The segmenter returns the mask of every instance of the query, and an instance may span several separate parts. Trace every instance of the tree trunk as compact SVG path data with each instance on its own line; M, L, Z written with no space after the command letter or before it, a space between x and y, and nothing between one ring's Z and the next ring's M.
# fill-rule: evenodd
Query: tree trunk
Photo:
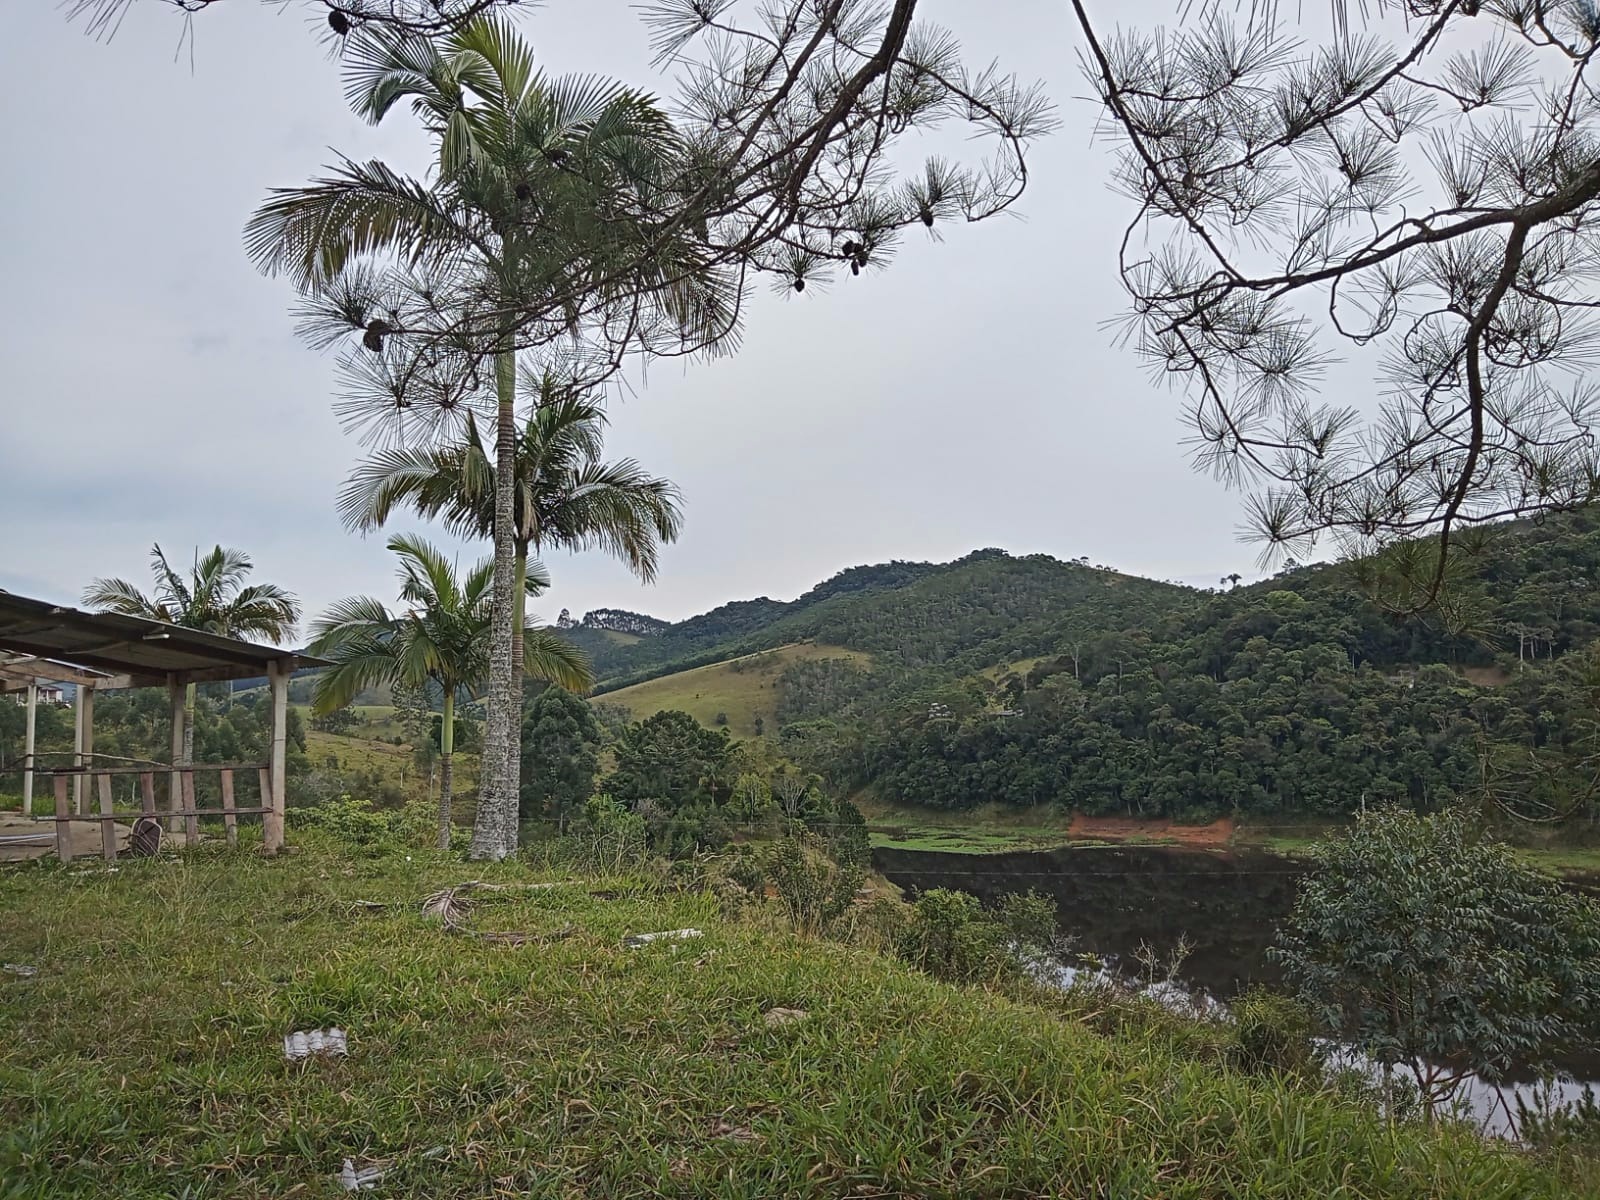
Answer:
M524 642L526 611L527 546L519 541L516 554L516 596L512 650L512 661L514 666L516 705L511 721L511 734L507 748L506 778L510 792L514 799L512 831L518 831L520 822L521 740L522 713L525 694L525 675ZM512 850L517 846L513 836Z
M493 598L490 655L490 674L478 803L471 848L472 858L501 860L515 851L517 839L517 793L510 751L515 738L514 719L520 707L519 680L512 654L516 608L516 569L514 535L515 409L515 354L507 348L496 359L497 423Z
M447 689L444 696L441 726L441 775L438 815L439 820L438 839L438 849L449 850L452 828L454 713L454 689Z

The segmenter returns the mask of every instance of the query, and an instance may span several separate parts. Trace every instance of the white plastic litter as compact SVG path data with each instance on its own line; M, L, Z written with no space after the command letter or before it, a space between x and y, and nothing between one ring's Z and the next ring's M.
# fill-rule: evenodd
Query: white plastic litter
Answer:
M345 1191L371 1190L376 1188L385 1173L382 1168L376 1167L356 1168L351 1159L343 1159L342 1167L337 1179Z
M347 1037L343 1030L334 1028L320 1030L297 1031L284 1036L284 1056L291 1061L300 1061L318 1054L330 1056L347 1056L349 1052Z
M630 948L636 948L658 940L671 940L678 941L702 937L702 931L694 928L662 931L630 935L624 939L624 945Z
M37 968L31 965L14 963L4 963L0 969L9 974L25 978L37 976Z

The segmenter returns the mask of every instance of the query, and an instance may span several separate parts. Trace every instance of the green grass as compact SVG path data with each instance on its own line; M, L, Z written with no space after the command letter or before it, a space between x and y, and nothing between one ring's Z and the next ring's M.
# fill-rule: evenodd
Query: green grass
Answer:
M728 716L727 727L736 737L755 737L754 719L761 715L768 734L776 734L776 710L779 698L779 675L792 663L807 659L844 658L867 664L870 656L840 647L813 643L799 643L661 677L595 697L596 701L625 705L638 720L664 710L687 711L705 726L712 727L719 712Z
M1565 845L1548 842L1534 845L1513 843L1519 854L1541 868L1559 873L1588 876L1600 874L1600 846L1586 845ZM1291 857L1302 856L1319 837L1335 834L1345 826L1337 822L1315 827L1304 827L1293 833L1273 831L1275 827L1242 825L1235 828L1234 844L1268 850ZM1504 831L1497 831L1490 836L1504 836Z
M1583 1184L1535 1158L1453 1128L1389 1127L1363 1102L1179 1056L1152 1034L1104 1036L1048 1007L938 983L860 947L798 940L758 917L724 918L709 896L612 881L497 895L471 918L477 928L548 936L520 947L452 936L417 910L426 892L471 877L523 883L537 877L520 865L473 866L432 854L349 861L302 836L303 852L268 862L245 850L122 863L121 870L35 865L0 874L0 940L7 960L37 967L32 979L0 974L0 1188L8 1200L69 1197L335 1197L342 1159L388 1164L381 1197L919 1197L1410 1198L1532 1199L1582 1194ZM349 1031L350 1058L290 1065L280 1055L285 1032L335 1024ZM624 950L627 933L692 926L705 938ZM800 1023L769 1029L762 1015L778 1005L808 1012Z
M958 814L885 802L865 792L851 797L868 821L871 844L887 848L964 853L979 853L1058 848L1076 843L1067 830L1072 814L1050 809L1023 810L994 804Z
M990 853L1011 851L1059 848L1072 843L1064 832L1046 827L1001 829L965 828L940 824L895 824L874 822L868 828L872 846L897 849L967 853Z
M337 769L346 771L375 772L385 782L415 796L421 796L427 785L427 773L418 768L409 745L395 745L388 741L349 735L325 733L307 729L307 756L313 768L324 768L331 759ZM478 765L476 754L456 753L454 770L454 788L460 794L475 786Z

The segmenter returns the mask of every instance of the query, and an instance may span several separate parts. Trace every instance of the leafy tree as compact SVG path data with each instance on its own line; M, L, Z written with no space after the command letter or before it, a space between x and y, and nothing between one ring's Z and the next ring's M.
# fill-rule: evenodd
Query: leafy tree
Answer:
M216 546L202 558L197 549L193 565L187 579L172 568L158 544L152 547L151 563L156 585L153 595L146 595L130 582L117 578L98 578L83 592L83 603L95 610L136 616L232 638L244 639L259 638L278 644L292 637L301 611L293 595L273 584L246 584L253 563L243 552ZM190 682L186 692L183 761L193 763L196 685Z
M714 782L727 772L733 751L727 732L706 730L687 713L668 709L627 727L614 743L615 768L603 783L605 792L636 807L645 802L672 812L702 800L715 803Z
M525 818L544 815L556 821L560 833L565 834L568 823L594 792L594 782L598 767L597 751L603 740L603 731L586 701L561 688L547 687L527 705L522 728L521 815Z
M1306 881L1274 953L1327 1032L1348 1040L1389 1071L1399 1065L1410 1071L1429 1110L1450 1097L1469 1073L1497 1081L1516 1063L1546 1068L1560 1052L1590 1044L1600 1025L1600 906L1526 864L1506 846L1479 839L1459 809L1425 816L1393 808L1363 814L1352 832L1314 846L1315 871Z
M421 538L401 535L390 539L387 546L399 557L400 598L406 610L395 614L373 597L357 596L338 602L313 624L312 652L334 664L319 674L314 695L314 707L323 713L341 707L363 689L384 683L416 689L432 684L440 690L443 710L440 742L439 847L448 849L451 831L455 708L459 696L480 689L488 673L492 615L492 563L486 559L460 578L442 552ZM548 630L529 629L525 637L525 670L568 687L584 688L590 683L586 662L569 646ZM542 590L545 579L541 568L528 573L528 586Z
M747 823L757 822L772 812L775 807L770 787L760 774L748 771L737 776L731 794L729 806L734 816Z
M316 731L343 735L360 723L360 718L352 706L346 705L331 711L314 715L310 727Z
M1582 504L1600 495L1600 456L1593 435L1600 390L1571 376L1588 351L1597 278L1591 229L1600 206L1600 114L1592 100L1600 29L1591 4L1416 0L1403 6L1412 19L1355 35L1341 27L1324 44L1303 49L1281 29L1293 8L1260 2L1232 19L1210 4L1188 28L1101 34L1082 0L1072 4L1089 46L1084 67L1118 147L1114 184L1135 201L1119 261L1135 344L1148 361L1187 386L1201 465L1254 488L1250 523L1267 542L1297 556L1321 533L1354 547L1397 542L1389 567L1396 601L1410 608L1435 602L1448 580L1452 535L1464 526ZM1375 419L1313 394L1340 340L1370 348L1384 404Z

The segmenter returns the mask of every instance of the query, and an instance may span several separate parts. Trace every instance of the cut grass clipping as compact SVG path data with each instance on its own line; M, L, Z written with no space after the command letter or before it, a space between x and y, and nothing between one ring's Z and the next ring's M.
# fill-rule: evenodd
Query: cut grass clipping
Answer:
M1150 1036L1105 1037L1046 1008L936 982L862 948L800 940L771 926L770 906L733 920L702 892L662 893L636 880L544 878L514 862L485 868L422 852L351 862L307 833L298 853L272 862L225 849L104 868L37 864L0 874L0 957L38 972L0 975L0 1194L9 1200L38 1197L338 1197L354 1182L391 1197L917 1196L1529 1198L1575 1195L1536 1158L1454 1128L1391 1127L1357 1101L1177 1056ZM285 1059L284 1035L326 1028L345 1032L349 1055ZM455 924L422 912L422 900L470 880L527 886L458 890ZM632 933L695 930L628 948ZM461 937L461 929L519 933L518 938Z

